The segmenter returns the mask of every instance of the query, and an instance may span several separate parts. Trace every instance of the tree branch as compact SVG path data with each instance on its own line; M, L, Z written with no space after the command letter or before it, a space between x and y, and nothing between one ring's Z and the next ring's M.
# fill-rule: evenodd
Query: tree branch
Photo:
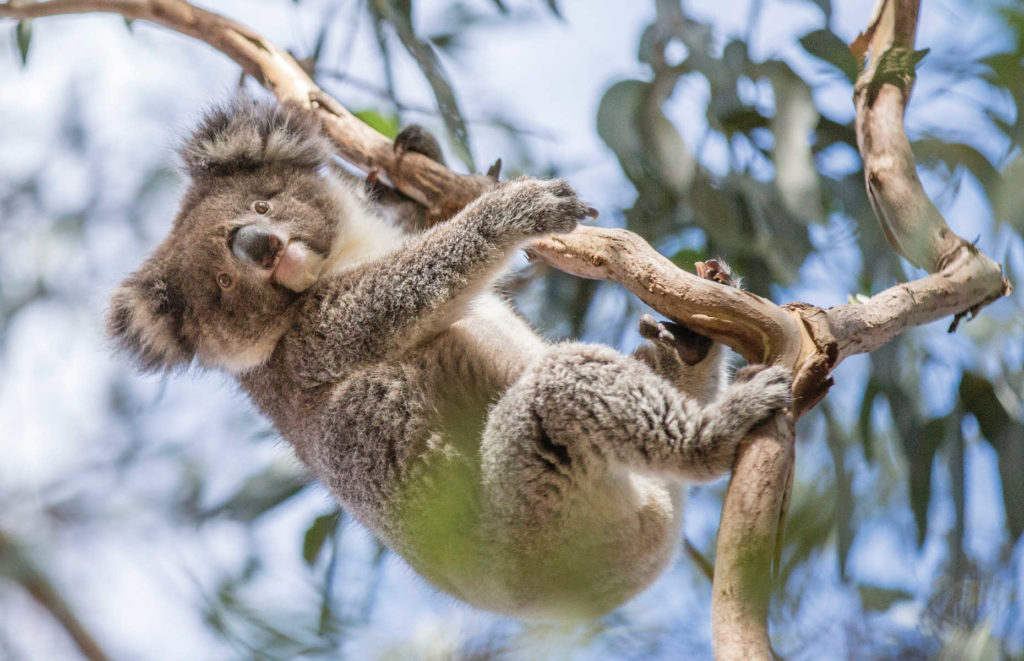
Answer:
M712 598L712 641L715 658L719 661L770 660L774 658L766 626L773 575L772 563L787 493L785 488L794 462L794 416L781 415L750 432L739 453L724 501L717 540Z
M536 241L529 252L562 270L583 277L619 281L661 313L730 346L750 361L786 364L798 372L814 361L823 365L812 370L822 378L845 357L877 348L909 328L953 314L967 312L1010 292L998 266L950 231L937 212L923 216L935 239L935 265L961 264L958 268L886 290L864 305L841 306L824 310L804 305L780 307L751 293L718 286L675 267L638 236L625 230L582 227L573 233ZM113 12L128 18L149 20L209 44L229 56L284 103L294 103L318 113L342 158L366 172L383 173L396 189L427 207L435 221L449 216L495 183L487 175L459 175L418 153L395 150L393 143L350 113L344 106L321 90L290 54L241 24L180 0L55 0L28 2L0 2L0 17L24 19L70 13ZM879 166L881 201L900 211L913 204L887 201L900 195L899 179ZM869 137L879 133L870 131L862 144L865 162L885 160L874 155L885 144ZM876 29L889 14L879 9L889 4L881 0L869 27L874 37L884 32ZM913 158L904 135L903 161L912 164L897 171L914 175ZM913 18L901 13L902 30L916 21L916 4ZM876 97L886 100L891 85L882 85ZM889 106L880 102L872 112L879 118ZM916 192L920 197L914 204L927 208L923 189ZM894 224L893 236L902 237L901 224ZM972 263L965 277L963 259ZM862 106L858 104L858 129L861 125ZM893 245L918 244L905 239ZM902 136L902 122L895 127Z
M777 544L793 467L792 422L819 402L831 384L830 373L845 357L873 350L910 328L953 314L958 319L1011 292L999 265L951 231L922 189L901 118L912 87L918 0L878 0L867 30L850 47L859 58L870 50L874 56L855 86L856 126L869 195L887 239L900 254L933 275L885 290L863 304L822 309L804 304L776 305L753 294L719 286L678 269L635 234L622 230L582 227L570 234L549 237L532 244L530 254L576 276L619 281L659 312L735 349L748 360L787 365L795 371L793 411L750 435L735 465L720 524L713 593L714 643L718 658L772 659L766 626L772 552ZM396 189L425 206L432 221L447 218L494 183L484 175L458 175L418 153L396 152L393 143L367 126L319 88L289 54L240 24L179 0L56 0L16 4L10 1L0 4L0 17L24 18L101 10L155 22L205 42L227 54L285 103L294 103L318 113L342 158L369 173L383 173Z
M284 103L292 103L316 112L343 159L366 172L383 173L392 185L427 208L431 217L437 220L449 217L495 183L484 175L458 175L423 155L413 152L396 152L391 141L360 120L320 88L290 54L252 30L230 19L179 0L50 0L43 2L9 2L0 4L0 16L19 19L89 12L112 12L127 18L151 21L206 43L227 55Z
M85 658L91 661L107 661L109 658L74 613L68 604L18 544L0 529L0 576L7 576L21 585L30 596L48 612L65 631Z

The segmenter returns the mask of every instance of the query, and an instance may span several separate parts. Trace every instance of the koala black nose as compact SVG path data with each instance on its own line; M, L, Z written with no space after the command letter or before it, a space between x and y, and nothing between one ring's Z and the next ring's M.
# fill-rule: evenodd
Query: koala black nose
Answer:
M235 233L232 243L232 252L239 258L262 269L268 269L273 267L277 257L284 245L284 241L276 234L262 226L251 224L241 228Z

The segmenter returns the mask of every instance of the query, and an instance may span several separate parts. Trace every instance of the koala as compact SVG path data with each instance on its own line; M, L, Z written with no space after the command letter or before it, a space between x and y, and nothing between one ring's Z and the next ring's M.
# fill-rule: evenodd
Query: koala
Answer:
M169 234L112 295L107 328L116 345L145 371L174 371L196 365L229 373L313 473L351 513L435 587L473 606L521 618L589 618L602 615L640 592L662 572L680 547L684 484L717 478L728 472L744 434L790 404L790 376L781 367L745 367L726 388L724 349L679 325L643 317L640 334L652 341L630 356L600 345L544 341L493 288L517 249L535 237L570 231L592 211L563 180L519 179L496 185L450 219L423 231L408 233L386 221L356 183L332 165L331 145L316 121L300 109L239 100L209 112L180 151L191 182ZM704 276L729 285L732 275L719 261L703 263Z

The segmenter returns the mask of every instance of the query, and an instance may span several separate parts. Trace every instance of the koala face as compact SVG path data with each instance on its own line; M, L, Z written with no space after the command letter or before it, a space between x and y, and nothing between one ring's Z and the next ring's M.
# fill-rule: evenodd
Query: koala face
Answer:
M300 293L314 284L331 252L346 210L342 191L324 172L329 152L318 126L293 109L263 107L245 99L209 115L182 151L192 183L170 233L139 269L114 292L107 327L113 339L147 371L186 366L193 361L239 373L265 362L291 321L290 312Z

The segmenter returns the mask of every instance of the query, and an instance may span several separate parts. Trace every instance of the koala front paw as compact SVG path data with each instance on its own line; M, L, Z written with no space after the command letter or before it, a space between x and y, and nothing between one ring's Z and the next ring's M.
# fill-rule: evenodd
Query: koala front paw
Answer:
M675 355L688 365L693 366L702 361L708 354L713 344L711 339L697 333L682 325L668 321L658 321L648 313L640 318L638 328L639 334L644 338L651 341L656 352L665 355Z
M729 265L722 260L713 258L702 262L695 262L694 266L699 277L710 280L729 286L740 288L741 284L741 278L735 275Z
M555 233L571 232L584 217L596 217L597 211L578 199L573 189L563 180L542 180L530 178L520 178L506 183L486 195L485 201L491 218L500 232L526 237Z
M742 435L761 422L771 417L791 404L792 400L791 388L792 380L789 370L780 366L753 365L740 369L728 389L723 400L723 413L737 430Z

